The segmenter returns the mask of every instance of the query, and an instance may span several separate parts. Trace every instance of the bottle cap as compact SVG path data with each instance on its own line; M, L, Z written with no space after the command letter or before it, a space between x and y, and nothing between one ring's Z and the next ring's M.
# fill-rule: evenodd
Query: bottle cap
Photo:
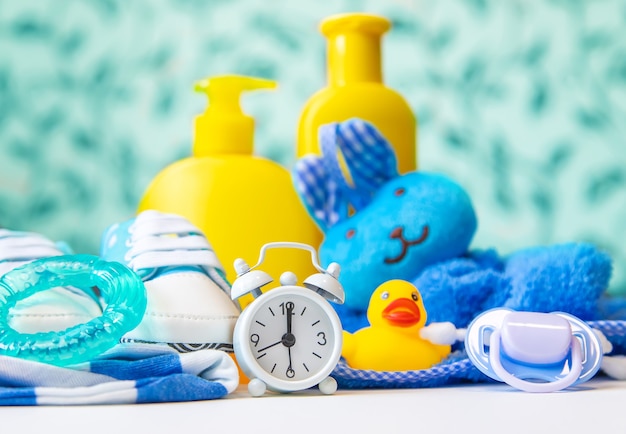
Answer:
M367 82L382 82L381 57L381 48L380 40L382 35L390 29L391 23L388 19L376 15L360 13L350 13L331 16L320 23L320 31L328 39L328 74L329 84L342 86L348 83Z
M331 16L323 20L320 25L320 32L327 37L340 32L357 31L357 32L370 33L377 35L381 35L386 32L391 28L391 23L387 18L373 14L359 13L346 13Z

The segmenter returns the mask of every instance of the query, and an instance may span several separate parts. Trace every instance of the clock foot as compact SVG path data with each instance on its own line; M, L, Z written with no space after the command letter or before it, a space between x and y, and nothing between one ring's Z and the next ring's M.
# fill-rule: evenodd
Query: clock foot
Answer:
M335 379L331 377L328 377L321 382L320 382L318 386L321 393L328 395L335 393L337 389L337 383Z
M258 397L264 395L266 391L266 384L262 381L256 378L253 379L248 382L248 390L251 396Z

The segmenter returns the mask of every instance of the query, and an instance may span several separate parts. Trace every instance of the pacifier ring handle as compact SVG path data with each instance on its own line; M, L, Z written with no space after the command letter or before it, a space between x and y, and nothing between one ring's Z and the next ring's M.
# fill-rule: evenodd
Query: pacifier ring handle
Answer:
M571 357L570 372L565 376L557 380L543 383L531 382L515 376L505 369L501 363L500 354L500 347L501 335L500 330L494 330L491 335L490 342L489 360L494 373L504 382L522 391L540 393L551 392L564 389L575 383L578 379L582 370L582 349L579 340L573 336L571 342Z
M63 255L36 260L11 270L0 278L0 355L11 356L61 366L89 361L117 344L123 335L137 326L143 318L147 302L144 284L137 274L121 263L104 261L94 255ZM84 323L69 327L65 330L33 333L21 333L13 329L9 324L9 311L16 303L37 293L54 288L67 286L85 289L95 287L99 289L105 305L102 315Z

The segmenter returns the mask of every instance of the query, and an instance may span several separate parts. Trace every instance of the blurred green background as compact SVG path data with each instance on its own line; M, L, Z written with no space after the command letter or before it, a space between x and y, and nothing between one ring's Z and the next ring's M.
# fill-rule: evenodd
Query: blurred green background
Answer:
M130 217L149 182L164 166L191 153L192 118L205 108L205 97L192 91L193 81L214 74L237 73L276 79L280 84L278 91L253 93L242 101L246 111L257 118L257 153L289 166L294 162L296 123L306 99L325 84L325 42L317 29L320 19L334 13L352 11L376 12L391 19L394 27L383 39L384 82L404 95L420 120L419 153L421 169L448 173L466 187L474 201L480 221L474 247L496 247L502 254L526 246L574 240L592 241L611 254L616 262L611 292L626 292L626 13L625 0L439 0L343 0L304 2L281 0L78 0L72 1L0 0L0 225L13 229L41 232L51 238L65 240L78 252L97 253L101 232L110 224Z

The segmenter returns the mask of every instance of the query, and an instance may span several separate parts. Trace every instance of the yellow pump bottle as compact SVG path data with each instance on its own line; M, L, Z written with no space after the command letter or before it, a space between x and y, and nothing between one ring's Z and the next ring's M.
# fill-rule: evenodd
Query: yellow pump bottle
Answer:
M196 90L207 93L209 101L208 109L195 119L193 155L168 166L152 181L139 205L139 211L150 209L179 214L187 218L204 232L226 270L228 280L232 283L236 277L233 265L235 259L241 257L251 265L256 263L262 245L269 242L288 241L305 243L317 247L321 240L321 234L299 199L293 186L290 173L282 166L268 159L253 155L254 119L242 112L239 101L242 91L275 87L275 82L249 77L228 75L206 79L196 84ZM273 277L276 285L281 273L287 270L294 272L301 282L316 271L311 264L310 254L303 250L270 250L262 268Z
M319 153L318 136L318 128L325 123L342 121L354 117L358 117L373 123L390 142L394 147L398 161L398 170L403 173L415 170L417 166L417 122L410 107L401 95L384 85L382 81L381 52L381 37L391 26L390 22L383 17L367 14L353 13L332 16L322 21L320 30L327 39L328 85L310 98L304 108L299 121L297 154L302 156L308 153Z

